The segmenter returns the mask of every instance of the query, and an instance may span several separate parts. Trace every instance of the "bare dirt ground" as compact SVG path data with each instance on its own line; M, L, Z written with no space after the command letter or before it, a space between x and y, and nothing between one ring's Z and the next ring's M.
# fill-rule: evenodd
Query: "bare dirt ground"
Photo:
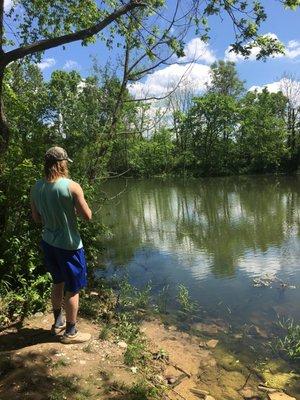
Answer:
M142 323L141 330L147 338L150 357L147 375L141 366L130 368L124 364L124 348L112 338L108 340L99 340L100 326L83 319L78 320L80 329L92 333L92 339L88 344L72 345L64 345L56 338L50 335L49 331L52 321L52 315L40 315L27 320L21 328L10 328L0 333L0 400L64 400L81 400L85 399L102 400L119 399L117 400L133 399L142 400L147 398L124 389L134 385L147 377L147 383L154 387L157 383L167 388L160 394L160 399L183 400L195 400L199 399L214 400L272 399L269 393L258 389L258 384L264 384L259 376L245 366L240 364L238 360L224 351L220 342L214 338L204 339L180 331L174 326L165 327L159 320L150 320ZM286 395L282 400L300 399L300 397L290 397Z

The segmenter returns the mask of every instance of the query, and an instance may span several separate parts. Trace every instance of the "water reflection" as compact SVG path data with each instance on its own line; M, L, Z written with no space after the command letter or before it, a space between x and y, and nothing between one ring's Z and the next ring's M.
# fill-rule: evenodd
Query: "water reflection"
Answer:
M182 283L188 288L192 298L198 302L208 315L229 320L232 326L240 327L245 323L256 323L260 321L262 325L271 324L277 320L277 315L290 316L300 320L300 251L299 228L300 191L299 178L277 177L235 177L231 178L200 179L187 181L179 180L128 180L128 188L122 195L116 198L116 202L103 208L100 214L104 223L110 226L114 235L105 244L106 252L104 262L107 266L106 274L118 273L122 275L124 270L133 284L141 287L151 280L154 293L159 293L164 286L168 286L169 305L176 308L176 296L178 283ZM266 289L253 287L252 278L274 272L280 280L298 286L296 290L281 290L278 284ZM106 184L102 189L110 198L124 189L125 181L113 181Z
M105 223L111 226L114 236L108 243L108 257L113 259L114 265L127 265L135 256L136 251L145 245L176 257L179 263L195 277L203 279L211 273L216 277L235 277L238 269L252 275L268 272L282 272L295 275L295 271L299 269L300 250L298 237L299 233L299 178L277 177L239 178L235 177L192 180L187 182L176 180L150 180L144 181L128 180L128 190L119 198L117 203L104 208L102 216ZM103 189L111 196L121 191L125 184L124 180L106 183Z

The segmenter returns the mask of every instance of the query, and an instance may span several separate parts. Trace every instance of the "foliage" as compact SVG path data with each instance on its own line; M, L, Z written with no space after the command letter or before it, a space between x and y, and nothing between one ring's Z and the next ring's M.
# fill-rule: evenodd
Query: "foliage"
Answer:
M147 358L146 347L146 340L140 331L139 327L137 323L134 319L134 315L126 312L118 314L118 320L117 324L114 328L113 331L117 338L126 342L127 346L126 351L124 355L124 360L125 364L132 366L139 364L143 364Z
M81 299L80 312L81 315L99 322L100 321L104 321L109 322L114 315L117 303L116 295L112 289L109 285L101 280L93 279L93 275L90 280L91 280L90 285L93 289L93 291L86 291L83 295Z
M266 89L261 93L253 92L255 93L248 92L241 104L241 120L239 129L237 133L237 144L241 168L245 171L260 172L272 171L279 167L281 159L286 154L286 142L287 132L283 116L286 104L286 98L280 93L269 93Z
M210 93L211 92L234 97L234 98L238 98L245 90L244 86L244 82L239 79L234 63L229 61L228 62L220 60L211 64L211 82L208 89Z
M2 298L2 302L5 306L1 313L7 316L7 318L15 318L21 314L33 313L44 307L49 294L49 286L50 280L48 274L43 270L39 247L39 230L34 224L29 217L30 213L30 188L38 172L37 167L33 164L32 160L26 159L19 159L22 148L10 148L15 155L14 163L7 163L5 169L1 175L1 209L5 205L7 213L1 236L0 252L1 256L0 263L0 273Z
M128 386L118 381L113 382L109 384L107 390L118 391L125 393L126 399L131 400L140 400L161 399L163 395L164 390L164 386L155 385L147 379L140 379L131 386Z
M141 138L134 141L129 151L129 165L131 168L132 173L136 175L149 176L166 174L171 172L173 167L173 155L174 147L170 130L162 129L161 131L154 133L150 139Z
M194 104L188 112L181 129L182 133L186 139L186 147L190 150L191 158L189 161L190 168L198 175L213 175L228 174L234 170L234 163L236 147L234 139L236 126L239 120L239 107L237 101L231 96L215 93L209 93L205 95L194 99Z
M293 360L300 360L300 325L296 323L293 319L288 319L279 322L279 326L282 328L285 333L284 337L277 340L276 346L277 350L278 350L284 354L289 358Z
M132 400L148 400L149 398L153 399L157 399L161 398L161 389L153 386L150 386L148 382L143 381L139 381L133 385L130 389L129 392L132 396Z
M100 69L95 65L93 75L83 79L78 72L55 71L47 83L38 68L31 64L10 64L4 83L5 97L11 129L10 149L1 160L0 171L0 232L1 323L21 314L31 313L43 308L49 292L50 279L44 270L39 248L40 228L33 223L30 216L29 197L30 189L35 180L43 174L42 162L45 150L53 144L65 147L75 162L71 169L71 176L83 186L87 198L92 204L97 192L96 180L111 173L124 173L139 176L149 176L166 174L221 175L260 172L275 172L285 169L289 159L299 155L299 123L295 121L293 133L294 143L292 151L289 142L290 137L287 114L287 98L281 93L270 93L266 91L242 93L243 84L239 79L233 64L219 62L212 66L212 85L208 92L194 98L187 108L176 113L176 129L167 121L166 126L149 132L147 139L137 128L145 129L140 120L141 111L149 110L144 103L133 102L127 88L123 94L125 101L119 111L113 136L111 132L118 94L121 89L121 82L108 68ZM92 279L93 268L98 266L101 249L101 237L107 230L100 222L89 224L79 221L80 229L85 245ZM124 308L146 308L149 301L149 287L141 292L125 286L121 289L121 303ZM97 319L105 316L98 314L92 302L92 298L86 297L81 311ZM94 178L94 185L90 183L89 178ZM166 302L162 301L161 307L166 307ZM108 308L107 320L111 312Z
M178 301L181 308L184 313L189 314L196 310L196 303L192 301L188 290L183 284L179 284L181 285L178 285L178 290L177 301Z
M162 288L162 289L158 294L156 298L156 303L155 308L159 313L166 314L167 312L168 301L170 296L169 293L169 285L167 285Z
M7 103L11 105L9 112L12 137L10 143L9 150L1 160L0 181L0 255L1 324L11 319L35 312L44 308L49 297L50 283L50 276L45 271L39 246L41 234L41 227L35 225L31 217L30 206L30 189L34 182L43 174L42 162L45 150L53 144L65 145L63 138L58 142L57 135L52 135L56 128L49 123L50 110L48 107L48 86L43 80L40 73L36 67L29 65L22 67L14 64L7 76L5 98ZM98 261L99 247L99 236L106 230L100 223L84 224L80 222L83 239L86 244L86 252L90 270ZM83 173L78 168L77 173L81 178L80 182L84 188L88 201L92 201L94 189L86 180ZM76 78L74 75L70 74L71 78Z

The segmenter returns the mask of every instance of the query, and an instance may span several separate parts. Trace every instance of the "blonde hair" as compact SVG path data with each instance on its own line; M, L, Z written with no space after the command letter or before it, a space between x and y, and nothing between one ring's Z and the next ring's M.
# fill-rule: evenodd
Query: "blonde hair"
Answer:
M59 178L60 177L69 177L68 164L67 160L58 160L60 161L54 160L46 160L44 166L45 175L47 180L49 181L53 181Z

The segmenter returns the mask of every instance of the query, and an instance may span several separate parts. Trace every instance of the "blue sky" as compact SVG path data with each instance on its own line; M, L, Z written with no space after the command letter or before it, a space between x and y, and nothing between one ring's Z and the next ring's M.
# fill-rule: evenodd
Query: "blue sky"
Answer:
M300 9L293 11L284 10L279 1L273 0L264 0L264 4L268 15L267 21L262 25L261 33L276 35L287 47L287 52L285 56L273 58L267 61L243 60L232 55L227 56L235 62L240 76L245 81L248 88L254 85L265 85L279 80L285 72L292 73L297 75L300 67ZM58 48L45 52L40 66L45 77L49 78L53 70L58 69L72 70L77 69L83 76L87 76L91 71L92 62L90 56L95 56L100 64L104 65L109 62L113 63L117 56L117 49L108 50L100 40L94 45L83 47L78 42L67 45L65 50ZM211 28L211 39L208 46L204 46L196 37L193 31L190 31L186 38L186 52L196 51L196 55L200 54L195 68L185 71L187 75L191 73L191 81L199 85L200 91L206 78L209 65L213 60L226 58L226 54L226 50L234 38L232 26L228 18L221 22L219 18L213 17L210 22ZM133 93L140 93L141 89L159 91L159 84L166 85L169 80L174 81L181 75L184 67L177 64L178 60L174 60L174 67L161 67L156 73L144 78L142 82L133 88ZM168 4L171 9L173 2L169 0Z

